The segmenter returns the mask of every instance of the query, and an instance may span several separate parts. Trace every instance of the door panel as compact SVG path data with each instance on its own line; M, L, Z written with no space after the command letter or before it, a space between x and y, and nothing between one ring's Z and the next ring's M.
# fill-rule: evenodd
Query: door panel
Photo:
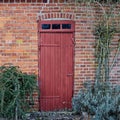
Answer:
M56 36L51 33L46 33L42 35L41 36L41 37L43 41L41 43L41 55L40 61L41 59L40 76L40 88L41 103L40 101L41 110L48 110L57 109L56 107L60 108L56 105L59 105L60 95L60 77L60 45L59 43L60 39L56 39Z
M61 35L61 76L62 86L61 84L62 88L61 90L62 104L63 108L71 108L71 100L72 96L73 84L73 51L72 36L73 38L72 33L64 33L62 34Z

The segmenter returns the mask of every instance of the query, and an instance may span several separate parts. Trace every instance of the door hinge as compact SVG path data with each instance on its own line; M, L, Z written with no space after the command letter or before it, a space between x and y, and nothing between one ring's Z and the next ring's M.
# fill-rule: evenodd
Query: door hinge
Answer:
M75 40L76 39L72 38L72 42L75 47Z

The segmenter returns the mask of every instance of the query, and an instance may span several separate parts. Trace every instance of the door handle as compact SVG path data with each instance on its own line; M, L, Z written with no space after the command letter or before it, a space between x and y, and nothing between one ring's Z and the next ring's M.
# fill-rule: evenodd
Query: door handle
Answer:
M73 76L73 74L69 74L71 73L67 74L68 78L70 76Z

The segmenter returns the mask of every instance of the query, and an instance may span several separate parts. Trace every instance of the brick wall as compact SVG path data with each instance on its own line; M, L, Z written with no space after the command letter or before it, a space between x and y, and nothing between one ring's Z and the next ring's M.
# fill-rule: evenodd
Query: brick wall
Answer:
M89 5L81 4L67 3L69 4L63 3L58 3L60 4L54 3L47 4L41 3L0 3L0 65L2 65L6 63L12 63L15 65L20 66L21 70L25 72L38 74L38 37L37 35L38 31L37 24L37 20L49 19L53 18L74 20L75 22L75 47L74 70L74 93L77 93L80 88L82 88L83 82L87 80L94 80L95 74L95 60L94 56L95 48L95 38L93 34L95 26L99 20L99 18L101 14L101 10L99 6L94 4L91 8ZM120 54L119 54L113 69L111 73L112 79L114 83L118 83L120 78ZM113 45L117 46L116 45L118 41L120 34L120 33L117 33L114 37ZM114 10L116 14L115 19L116 20L120 21L120 17L119 17L117 12L118 12L120 8L118 5L115 10ZM35 94L35 100L36 102L35 107L38 108L38 98ZM117 51L115 50L112 52L114 53Z

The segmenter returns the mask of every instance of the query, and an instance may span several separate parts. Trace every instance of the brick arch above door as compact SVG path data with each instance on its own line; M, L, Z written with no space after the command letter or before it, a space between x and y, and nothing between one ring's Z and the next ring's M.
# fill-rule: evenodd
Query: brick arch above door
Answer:
M38 20L74 20L75 17L73 13L39 13L38 18Z

